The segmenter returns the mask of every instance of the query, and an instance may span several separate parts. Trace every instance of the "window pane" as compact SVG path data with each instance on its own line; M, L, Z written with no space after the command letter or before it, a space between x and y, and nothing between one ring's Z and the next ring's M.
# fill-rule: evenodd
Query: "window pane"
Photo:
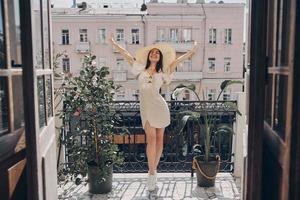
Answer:
M87 42L87 29L81 29L79 30L80 36L80 42Z
M100 29L98 30L99 38L99 43L104 44L106 41L106 29Z
M62 44L64 45L68 45L69 43L69 30L67 29L63 29L62 32Z
M2 133L8 131L8 97L7 82L7 78L1 77L0 78L0 133Z
M70 59L68 58L63 58L62 60L63 72L65 73L69 73L70 71Z
M43 48L44 56L43 54L44 64L44 68L50 68L50 57L49 52L50 54L49 45L49 24L48 5L48 0L43 0L42 3L42 8L43 26Z
M46 91L47 99L46 97L47 109L47 117L49 118L53 116L52 106L53 108L52 101L53 103L52 98L52 82L51 75L47 75L46 78Z
M116 29L116 40L119 41L124 41L124 29Z
M178 29L170 29L170 38L171 42L178 42L178 37L179 39L178 34Z
M14 117L14 122L15 130L24 126L24 115L23 96L23 89L22 76L14 76L12 77L13 91L13 99Z
M4 39L5 41L4 32L4 28L3 23L4 25L3 18L3 3L4 2L0 1L0 68L5 68L5 58L6 54L5 49L5 44Z
M34 16L33 21L34 19L34 25L32 30L34 37L35 40L33 44L34 55L36 55L35 59L34 60L34 66L37 68L43 68L42 52L42 38L41 33L42 35L41 28L41 13L40 4L40 0L33 0L33 12Z
M21 62L22 64L21 57L21 41L20 22L19 2L19 0L13 0L8 4L9 14L10 24L9 22L10 27L9 31L10 37L10 45L11 63L12 67L21 67Z
M183 32L183 40L184 42L188 42L192 40L191 33L192 33L192 29L184 29Z
M272 96L273 98L272 90L273 86L272 82L273 83L272 79L273 75L269 75L268 78L268 83L269 83L266 88L265 97L265 117L264 117L266 122L271 126L272 116Z
M288 64L289 48L289 36L290 32L289 30L291 25L290 18L290 5L291 1L289 0L284 0L286 1L282 1L282 19L281 32L281 36L280 41L281 39L281 44L278 51L280 51L277 53L281 53L281 61L280 65L285 66L289 65Z
M274 115L274 130L276 130L280 137L281 136L284 140L285 135L286 115L287 99L288 81L288 77L283 75L276 75L275 84L275 96Z
M43 76L39 76L37 79L37 83L38 101L39 118L39 122L40 128L44 126L45 126L46 122L46 118L45 101L45 89L44 78Z

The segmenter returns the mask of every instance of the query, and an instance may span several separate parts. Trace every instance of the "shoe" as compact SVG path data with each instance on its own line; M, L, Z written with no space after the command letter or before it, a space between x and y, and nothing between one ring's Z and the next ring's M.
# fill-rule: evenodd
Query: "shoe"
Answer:
M147 186L149 191L154 191L156 187L156 175L152 175L149 173L148 172Z

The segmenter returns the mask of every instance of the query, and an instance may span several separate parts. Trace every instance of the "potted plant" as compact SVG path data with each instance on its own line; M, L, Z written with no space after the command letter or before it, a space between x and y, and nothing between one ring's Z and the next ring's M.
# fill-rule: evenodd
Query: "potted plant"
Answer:
M59 115L65 123L64 127L71 126L72 131L68 131L61 140L67 150L68 158L67 166L62 171L62 173L72 175L72 177L86 177L88 174L89 191L92 193L107 193L111 191L112 187L112 181L113 165L120 165L123 161L123 157L118 151L117 145L113 143L115 116L114 108L112 105L114 91L119 88L114 85L113 81L107 78L109 72L107 67L98 67L95 62L96 56L92 55L88 55L84 57L84 67L82 68L79 77L65 76L63 85L64 89L62 93L63 94L64 108L59 113ZM77 178L75 183L79 183L81 179Z
M199 112L189 111L183 112L183 116L179 128L179 133L183 132L184 128L189 120L195 120L200 128L199 132L204 134L204 142L203 147L199 144L194 145L193 150L193 169L196 170L197 178L197 185L201 187L210 187L214 186L216 176L219 170L220 162L220 156L214 152L214 148L212 142L213 137L219 134L233 134L234 132L232 128L228 125L220 123L216 116L215 116L205 109ZM187 86L180 84L174 90L172 94L172 98L176 99L180 93L184 90L189 90L196 96L198 101L201 101L199 95L195 91L195 85L191 84ZM221 95L225 89L229 86L233 84L243 84L239 81L226 80L221 83L220 88L220 93L219 93L216 101L218 101ZM241 114L234 103L229 101L224 101L223 104L231 110L237 112L240 116Z

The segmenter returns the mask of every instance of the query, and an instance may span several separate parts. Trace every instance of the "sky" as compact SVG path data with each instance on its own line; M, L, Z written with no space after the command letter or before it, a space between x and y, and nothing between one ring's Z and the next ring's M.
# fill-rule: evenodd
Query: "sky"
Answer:
M142 4L143 2L143 0L77 0L79 3L84 1L91 4L96 3L109 3L118 4L122 3L135 5L138 4ZM54 4L54 7L70 7L72 4L73 0L51 0L52 4ZM246 0L222 0L226 3L245 3ZM173 3L177 2L177 0L159 0L159 2ZM188 0L188 2L192 3L196 1L197 0ZM211 0L206 0L206 2L209 2ZM144 0L147 2L150 0ZM214 0L217 2L220 0Z

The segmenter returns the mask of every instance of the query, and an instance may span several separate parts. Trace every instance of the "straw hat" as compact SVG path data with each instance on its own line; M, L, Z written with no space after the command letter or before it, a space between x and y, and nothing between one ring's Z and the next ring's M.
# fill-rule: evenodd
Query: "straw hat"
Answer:
M146 66L147 58L149 51L155 48L160 50L162 52L163 56L163 70L164 72L168 72L169 70L169 65L175 60L176 56L175 49L167 43L158 43L153 45L152 45L138 49L136 52L135 56L136 62L137 62Z

